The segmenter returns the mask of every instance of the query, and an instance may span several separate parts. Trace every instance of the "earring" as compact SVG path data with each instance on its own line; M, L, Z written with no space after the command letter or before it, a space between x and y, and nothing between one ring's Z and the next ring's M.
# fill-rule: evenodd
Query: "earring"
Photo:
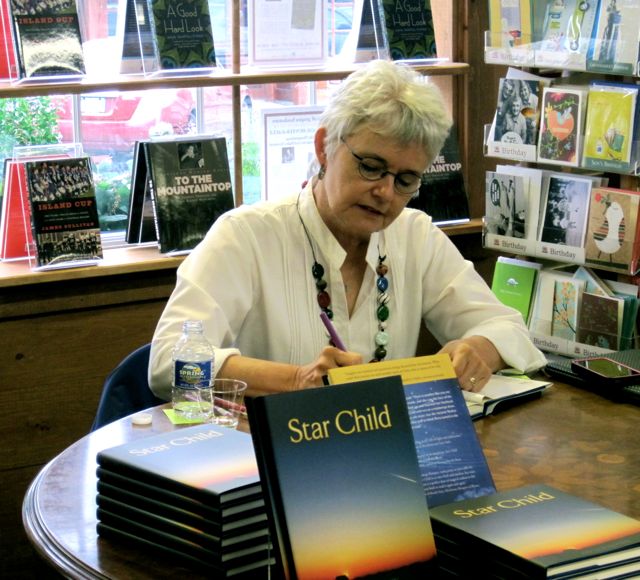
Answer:
M318 179L322 180L324 177L326 173L326 169L325 169L324 165L322 165L319 170L318 175Z

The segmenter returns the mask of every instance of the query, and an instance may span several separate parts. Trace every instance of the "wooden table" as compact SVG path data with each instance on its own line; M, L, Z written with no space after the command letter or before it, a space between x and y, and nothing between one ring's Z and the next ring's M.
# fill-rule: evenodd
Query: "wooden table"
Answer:
M637 427L640 422L640 408L630 405L613 403L595 394L566 385L556 384L540 398L509 409L496 415L479 420L475 424L498 489L503 490L530 483L542 482L597 502L615 510L640 519L640 441L637 437ZM205 577L193 570L183 568L167 557L97 537L95 507L96 483L96 453L102 449L175 428L164 415L161 406L153 409L152 426L135 427L125 418L84 437L46 465L29 487L23 503L23 520L28 536L43 557L66 576L74 578L146 578Z

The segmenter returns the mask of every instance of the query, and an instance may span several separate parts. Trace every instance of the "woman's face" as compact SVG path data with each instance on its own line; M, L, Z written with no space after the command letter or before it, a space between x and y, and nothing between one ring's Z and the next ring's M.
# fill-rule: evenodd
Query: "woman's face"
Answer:
M350 244L366 243L374 232L382 230L392 223L406 206L412 196L398 194L394 188L394 175L388 174L376 181L369 181L362 177L359 170L359 161L354 155L376 160L394 174L408 172L420 176L427 168L429 158L421 146L401 146L397 142L382 137L366 128L346 138L344 143L340 143L333 158L329 159L323 157L324 153L318 155L326 170L325 177L316 184L314 192L318 208L324 221L346 250ZM318 143L324 140L325 130L320 128L315 150L318 154Z

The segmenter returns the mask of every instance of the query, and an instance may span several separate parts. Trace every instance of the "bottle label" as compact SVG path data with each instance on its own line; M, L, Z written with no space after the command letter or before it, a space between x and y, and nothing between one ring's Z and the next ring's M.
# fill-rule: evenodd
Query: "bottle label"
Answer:
M204 387L211 385L212 371L212 365L211 361L194 362L188 361L181 361L177 360L174 364L174 386L185 389L194 389L197 387Z

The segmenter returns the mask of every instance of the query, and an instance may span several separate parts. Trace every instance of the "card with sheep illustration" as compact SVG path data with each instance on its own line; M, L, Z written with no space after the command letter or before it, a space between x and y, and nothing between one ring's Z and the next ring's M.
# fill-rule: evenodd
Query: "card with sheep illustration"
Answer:
M589 214L585 244L585 264L611 271L634 274L638 267L638 256L640 248L640 241L638 227L638 213L640 205L640 192L606 187L597 187L592 189L590 197Z

